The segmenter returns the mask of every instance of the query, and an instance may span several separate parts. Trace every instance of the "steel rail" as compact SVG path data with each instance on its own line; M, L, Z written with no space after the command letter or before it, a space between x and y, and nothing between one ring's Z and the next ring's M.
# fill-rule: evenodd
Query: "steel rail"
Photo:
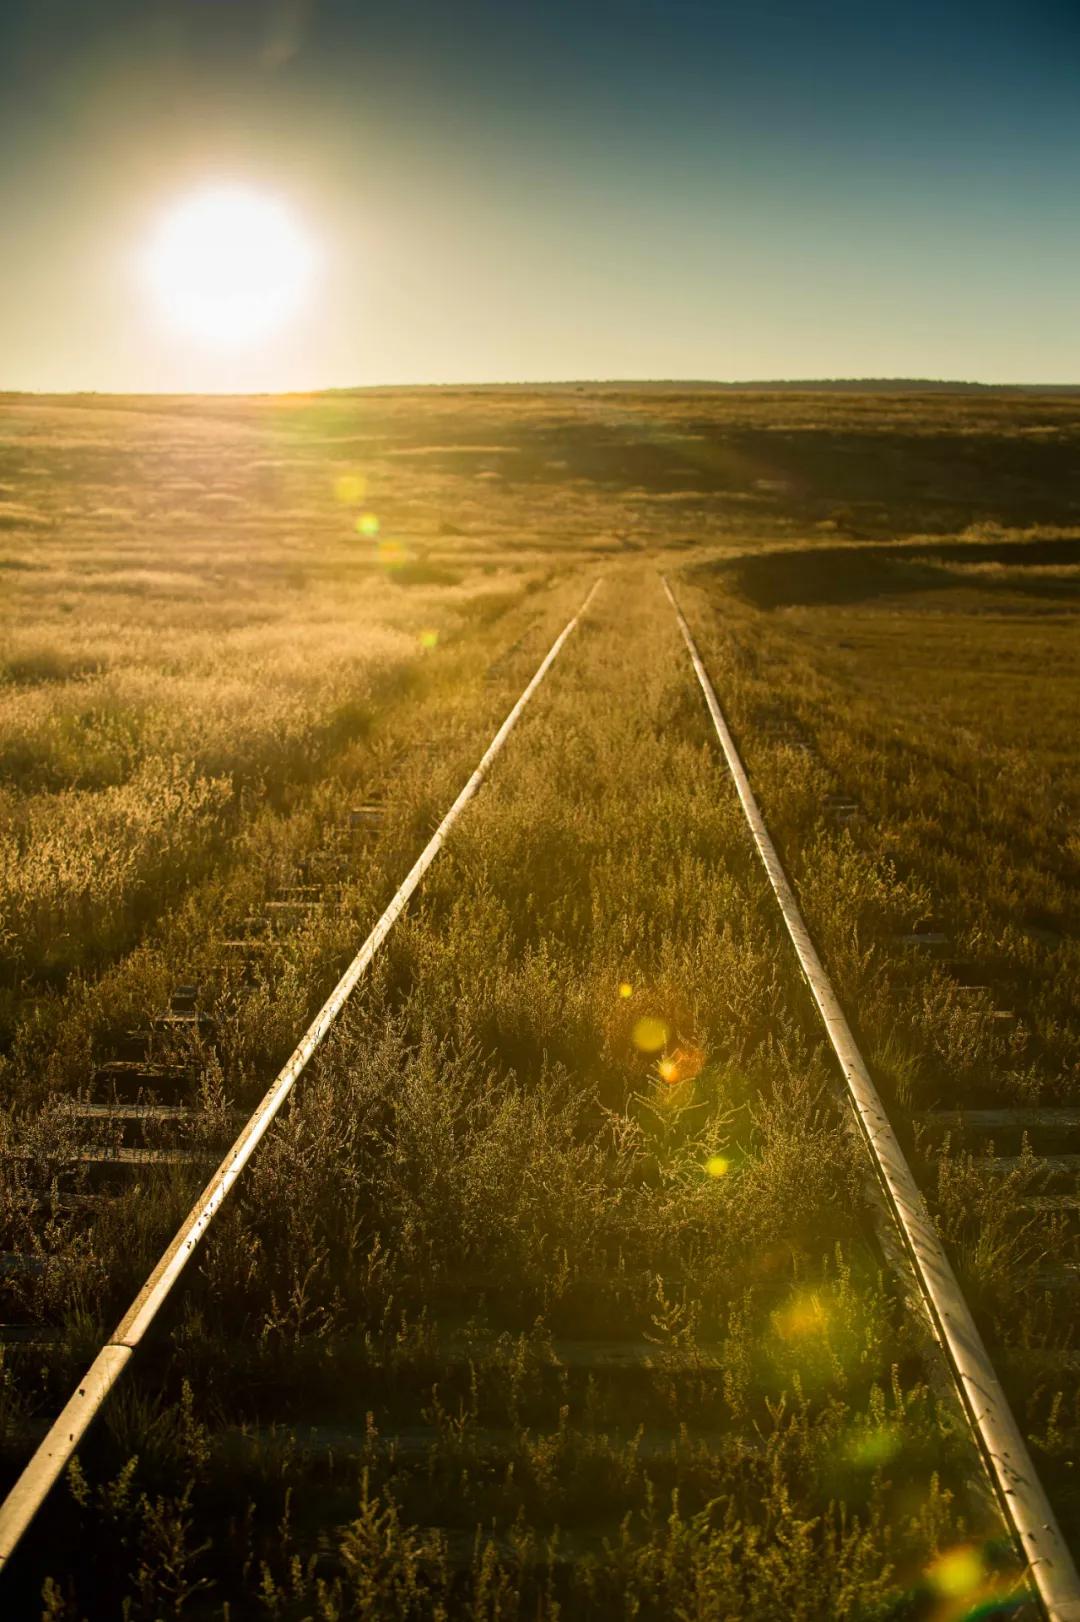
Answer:
M783 915L784 922L843 1074L855 1118L913 1267L917 1284L1007 1522L1014 1534L1049 1622L1080 1622L1080 1578L1011 1408L864 1060L813 942L760 810L750 782L688 624L665 576L660 578L672 606L758 852Z
M442 846L465 806L473 798L521 715L589 605L600 583L595 581L575 615L568 621L501 725L478 764L383 913L216 1170L110 1338L102 1347L0 1507L0 1572L4 1569L20 1540L146 1334L222 1204L318 1047L323 1041Z

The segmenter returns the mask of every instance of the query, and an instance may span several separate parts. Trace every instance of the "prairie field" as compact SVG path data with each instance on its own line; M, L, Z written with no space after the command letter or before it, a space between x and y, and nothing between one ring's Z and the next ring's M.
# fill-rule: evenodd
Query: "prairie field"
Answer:
M718 751L660 576L666 574L692 627L805 914L916 1173L1074 1553L1080 1549L1080 1161L1077 714L1080 708L1080 399L1065 394L741 394L590 386L236 398L3 397L0 414L0 1486L9 1484L455 796L556 636L597 578L601 587L372 969L296 1090L6 1576L15 1616L161 1618L955 1618L1026 1611L1019 1563L934 1346L892 1270L866 1158L848 1127L842 1085Z

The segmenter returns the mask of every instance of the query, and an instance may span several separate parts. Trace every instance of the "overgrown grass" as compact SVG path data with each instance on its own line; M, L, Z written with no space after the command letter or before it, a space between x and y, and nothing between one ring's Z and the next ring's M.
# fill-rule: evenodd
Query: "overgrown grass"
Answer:
M1075 1406L1076 1297L1068 1282L1080 1259L1076 1213L1054 1208L1054 1196L1076 1190L1075 1177L1042 1169L1040 1154L1074 1152L1075 1133L1038 1124L1039 1106L1075 1105L1080 1097L1080 1034L1075 995L1080 949L1075 930L1080 872L1075 830L1080 797L1073 738L1080 679L1075 640L1079 570L1064 557L1050 582L1025 560L1062 539L983 529L936 550L932 542L899 549L888 578L868 582L840 551L758 552L688 575L687 585L713 672L811 923L935 1206L963 1280L1069 1527L1080 1510L1073 1468L1080 1416ZM934 1127L926 1112L966 1108L1035 1110L1033 1126L964 1133L961 1122ZM924 951L901 943L921 925L948 942ZM827 812L829 794L857 801L856 813L842 822ZM966 560L990 548L1009 560L972 571ZM1006 1176L992 1166L994 1153L1017 1160ZM916 572L937 551L939 579Z
M991 1592L1000 1560L994 1519L970 1489L970 1446L928 1389L917 1334L891 1296L861 1211L861 1167L839 1123L817 1038L733 801L698 723L673 625L651 576L612 581L392 943L378 977L334 1039L208 1244L148 1379L131 1383L57 1512L83 1540L49 1600L59 1617L87 1599L153 1616L182 1577L185 1614L358 1615L646 1615L920 1615L933 1605L940 1559L972 1546L972 1591Z
M9 418L4 452L35 499L12 511L4 545L11 565L0 645L0 936L8 1029L22 999L78 967L92 968L134 941L159 912L219 860L228 840L262 801L281 806L291 787L317 778L417 676L427 651L516 599L541 578L528 568L424 565L422 550L399 540L374 508L384 489L356 472L356 459L330 445L296 491L272 469L253 467L259 436L215 427L176 432L162 445L159 422L118 441L110 414L68 409Z
M197 979L216 1034L193 1048L200 1110L186 1142L221 1142L231 1106L256 1097L434 825L600 561L608 582L353 1005L224 1211L190 1276L22 1553L11 1593L46 1616L910 1617L1005 1603L1016 1573L961 1424L936 1388L920 1334L883 1270L819 1033L714 748L646 548L725 567L682 588L815 929L907 1136L983 1321L1005 1315L1009 1346L1042 1354L1069 1337L1038 1284L1053 1224L1012 1222L1009 1204L1040 1177L1031 1163L991 1184L970 1145L917 1134L910 1118L930 1102L1072 1100L1067 868L1045 854L1068 829L1061 775L1072 677L1047 670L1074 565L1007 551L1069 540L1069 478L1035 500L1042 464L1063 470L1075 436L1071 402L711 400L596 394L378 396L278 402L137 402L21 411L7 437L6 584L22 595L7 650L11 829L73 827L55 848L113 888L111 903L49 899L21 949L6 1066L4 1246L40 1252L42 1267L4 1279L5 1299L57 1341L4 1348L0 1402L8 1474L147 1270L191 1195L189 1176L147 1177L92 1215L26 1201L82 1141L62 1106L118 1036L154 1015L178 980ZM250 984L224 965L214 939L294 879L357 800L384 792L387 821L330 908L274 943ZM961 951L1008 959L1025 994L1017 1025L891 939L945 910ZM1075 1417L1054 1372L1018 1390L1033 1445L1065 1506ZM820 811L823 793L857 796L863 818L841 830ZM795 717L820 756L758 732L775 715ZM1033 514L1058 527L1032 536L963 526ZM145 810L150 780L174 785L173 821ZM905 540L885 564L845 554L886 536ZM235 674L246 657L261 673L252 698ZM356 533L358 511L379 513L379 535ZM991 684L996 735L979 729Z

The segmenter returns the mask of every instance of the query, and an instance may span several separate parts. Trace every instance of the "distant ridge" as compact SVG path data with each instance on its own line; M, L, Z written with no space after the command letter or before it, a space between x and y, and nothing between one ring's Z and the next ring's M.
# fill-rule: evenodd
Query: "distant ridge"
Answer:
M919 378L841 378L837 379L774 380L704 383L695 386L722 391L751 391L774 392L789 391L877 393L985 393L989 392L1080 393L1080 384L1070 383L1045 384L1037 383L988 383L975 381Z
M991 394L1080 395L1080 383L991 383L963 380L916 378L846 378L725 381L705 379L582 379L511 382L466 382L423 384L370 384L316 391L329 394L380 392L556 392L560 391L746 393L951 394L958 395Z
M986 383L977 381L916 378L878 378L842 379L771 380L732 382L704 383L700 387L722 391L757 391L770 392L793 391L819 392L892 393L914 392L921 393L976 393L999 392L1080 393L1080 384L1070 383L1049 384L1031 383Z

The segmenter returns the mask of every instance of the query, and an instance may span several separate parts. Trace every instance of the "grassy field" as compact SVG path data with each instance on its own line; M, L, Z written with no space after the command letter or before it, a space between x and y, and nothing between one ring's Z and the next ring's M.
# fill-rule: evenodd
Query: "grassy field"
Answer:
M11 1575L21 1614L50 1616L956 1617L1005 1603L1012 1559L938 1371L883 1264L824 1045L716 753L656 569L674 577L821 948L914 1159L1064 1520L1076 1537L1075 1214L1023 1141L994 1143L1010 1170L933 1110L1077 1104L1075 763L1080 404L1066 398L639 395L576 391L365 395L253 401L11 401L0 426L4 988L2 1249L38 1262L4 1269L0 1316L20 1325L0 1364L3 1467L8 1476L151 1265L199 1180L187 1164L128 1180L107 1200L76 1159L88 1131L67 1101L100 1097L95 1069L191 982L207 1024L168 1039L193 1076L187 1150L226 1142L232 1110L255 1101L592 579L602 592L244 1185ZM377 837L356 843L336 888L242 972L220 946L241 920L316 871L328 839L365 800L384 807Z
M690 571L731 713L812 924L918 1167L961 1274L1068 1527L1080 1532L1078 1349L1080 1262L1075 1173L1068 1164L1048 1170L1042 1155L1075 1153L1078 1126L1052 1114L1080 1098L1080 1019L1077 1008L1080 774L1076 762L1075 720L1080 704L1080 652L1076 637L1080 551L1075 535L988 531L984 526L951 543L775 551ZM974 1128L949 1111L988 1111ZM922 946L910 937L919 931L945 939Z
M9 417L0 473L0 556L7 608L0 654L0 772L3 782L0 908L7 994L61 984L73 968L88 968L137 939L159 910L214 864L226 842L261 803L282 803L293 785L318 779L337 750L365 733L375 713L415 681L427 646L494 611L532 582L527 563L433 564L419 540L408 548L379 526L394 509L394 474L369 482L356 470L356 447L321 437L317 472L252 426L146 414L122 419L99 409L60 413L30 407Z

